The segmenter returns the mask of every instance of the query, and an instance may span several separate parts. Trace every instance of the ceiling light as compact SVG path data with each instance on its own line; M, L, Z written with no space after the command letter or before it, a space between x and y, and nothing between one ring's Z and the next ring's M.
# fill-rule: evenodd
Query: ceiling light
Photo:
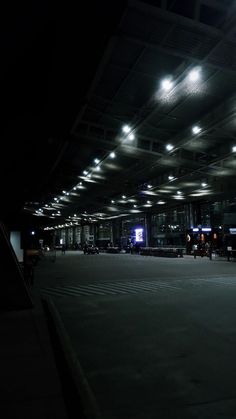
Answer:
M111 152L109 155L112 159L115 158L116 154L115 156L115 152Z
M88 174L88 171L84 170L83 173L85 176Z
M111 203L114 204L116 202L113 200L111 200Z
M157 203L157 204L162 205L166 203L165 201L159 200Z
M95 158L94 161L95 164L97 164L101 161L99 159Z
M175 147L171 144L167 144L166 147L167 150L170 151Z
M78 187L73 187L73 190L76 190L77 188Z
M151 204L151 200L150 202L149 200L145 203L150 204Z
M152 187L151 183L150 185L149 183L147 186L148 189L151 189Z
M134 141L135 137L133 133L131 133L128 135L128 139L132 141L133 139Z
M236 146L233 146L232 148L232 152L236 152Z
M125 124L122 128L123 132L125 133L129 133L131 130L130 126L126 125Z
M161 85L162 89L164 89L166 91L172 90L170 89L173 87L173 83L169 77L169 79L165 78L167 79L162 80Z
M183 193L181 191L177 191L177 194L180 195Z
M64 190L61 192L64 194L66 194L66 191Z
M174 176L170 175L168 177L169 180L173 180L174 178Z
M135 208L138 206L135 204L132 206Z
M193 134L195 134L195 135L201 132L201 128L198 126L193 126L192 129Z
M124 195L122 195L122 199L126 199L126 196Z
M190 71L188 76L190 81L194 82L198 80L199 80L200 76L200 73L201 69L202 68L198 67Z
M207 185L207 183L203 182L201 184L202 187L206 187Z

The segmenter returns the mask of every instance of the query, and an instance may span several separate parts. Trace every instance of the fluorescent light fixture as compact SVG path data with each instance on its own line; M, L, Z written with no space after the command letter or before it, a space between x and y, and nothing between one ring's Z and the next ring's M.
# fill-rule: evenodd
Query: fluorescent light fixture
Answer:
M135 139L135 135L132 133L131 132L128 136L128 138L131 142L132 141Z
M129 125L124 125L122 128L122 129L124 133L128 133L132 130L131 129Z
M171 144L167 144L166 147L167 150L170 151L175 147Z
M198 134L201 132L201 128L200 127L196 125L197 126L193 126L192 129L193 134L197 135Z
M199 228L193 228L193 230L192 228L193 232L198 232L199 230Z
M204 232L209 232L213 230L209 227L204 227L206 228L202 228L203 233Z
M173 88L173 83L170 78L165 78L167 79L163 79L161 82L161 86L163 90L167 91L171 90L172 86Z
M116 154L115 156L115 152L111 152L109 155L112 159L115 158Z
M199 67L195 67L197 68L192 69L189 73L188 77L190 81L194 82L200 79L200 74L201 68Z

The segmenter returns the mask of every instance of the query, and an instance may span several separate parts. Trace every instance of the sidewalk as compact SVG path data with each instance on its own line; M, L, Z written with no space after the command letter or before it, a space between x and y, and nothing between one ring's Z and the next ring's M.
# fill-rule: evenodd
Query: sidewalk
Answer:
M55 363L44 313L39 298L35 298L35 304L34 309L11 311L1 313L0 332L1 336L0 355L1 385L0 383L0 417L4 419L15 419L21 417L25 419L68 419L61 388L61 385Z

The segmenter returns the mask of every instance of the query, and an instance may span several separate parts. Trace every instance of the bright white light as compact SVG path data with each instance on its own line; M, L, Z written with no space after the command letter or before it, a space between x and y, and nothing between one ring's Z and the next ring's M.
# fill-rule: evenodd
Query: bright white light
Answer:
M101 170L100 166L97 166L96 169L96 171L100 171Z
M109 156L113 159L114 157L115 159L116 154L115 156L115 152L111 152Z
M78 215L74 214L74 218L75 217Z
M64 194L66 194L66 191L64 190L61 192Z
M195 134L195 135L201 132L201 128L198 126L193 126L192 129L193 134Z
M159 200L157 203L157 204L162 205L166 203L165 201Z
M149 183L147 186L148 189L151 189L152 187L151 183L150 185Z
M88 171L84 170L83 173L85 176L88 174Z
M123 132L125 133L129 133L131 130L130 126L126 125L125 124L122 128Z
M201 184L202 187L206 187L207 185L207 183L203 182Z
M232 148L232 152L236 152L236 146L233 146Z
M169 180L173 180L174 178L174 176L170 175L168 177Z
M77 188L78 187L73 187L73 190L76 190Z
M199 67L200 68L196 68L192 70L191 70L188 76L190 81L194 82L198 80L199 80L200 76L200 74L201 68Z
M138 206L135 204L132 206L135 208Z
M177 191L177 194L180 195L183 193L181 191Z
M113 200L111 200L111 203L114 204L116 202Z
M135 137L133 133L131 133L128 135L128 139L131 141L135 139Z
M31 231L31 235L35 235L35 231Z
M164 79L163 81L162 79L161 86L165 91L167 91L171 90L171 89L173 86L173 81L172 83L171 79Z
M151 204L151 200L150 202L148 199L147 204Z
M99 159L95 158L94 161L95 164L97 164L101 161Z
M171 144L167 144L166 147L167 150L170 151L175 147Z
M90 178L91 178L91 174L88 174L87 177Z
M126 199L126 196L124 195L122 195L122 199Z

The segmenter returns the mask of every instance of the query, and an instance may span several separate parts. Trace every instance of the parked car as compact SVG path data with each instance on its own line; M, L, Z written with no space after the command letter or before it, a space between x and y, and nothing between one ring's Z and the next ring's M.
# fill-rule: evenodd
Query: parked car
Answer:
M99 254L99 250L97 246L92 245L88 245L84 247L84 254Z

